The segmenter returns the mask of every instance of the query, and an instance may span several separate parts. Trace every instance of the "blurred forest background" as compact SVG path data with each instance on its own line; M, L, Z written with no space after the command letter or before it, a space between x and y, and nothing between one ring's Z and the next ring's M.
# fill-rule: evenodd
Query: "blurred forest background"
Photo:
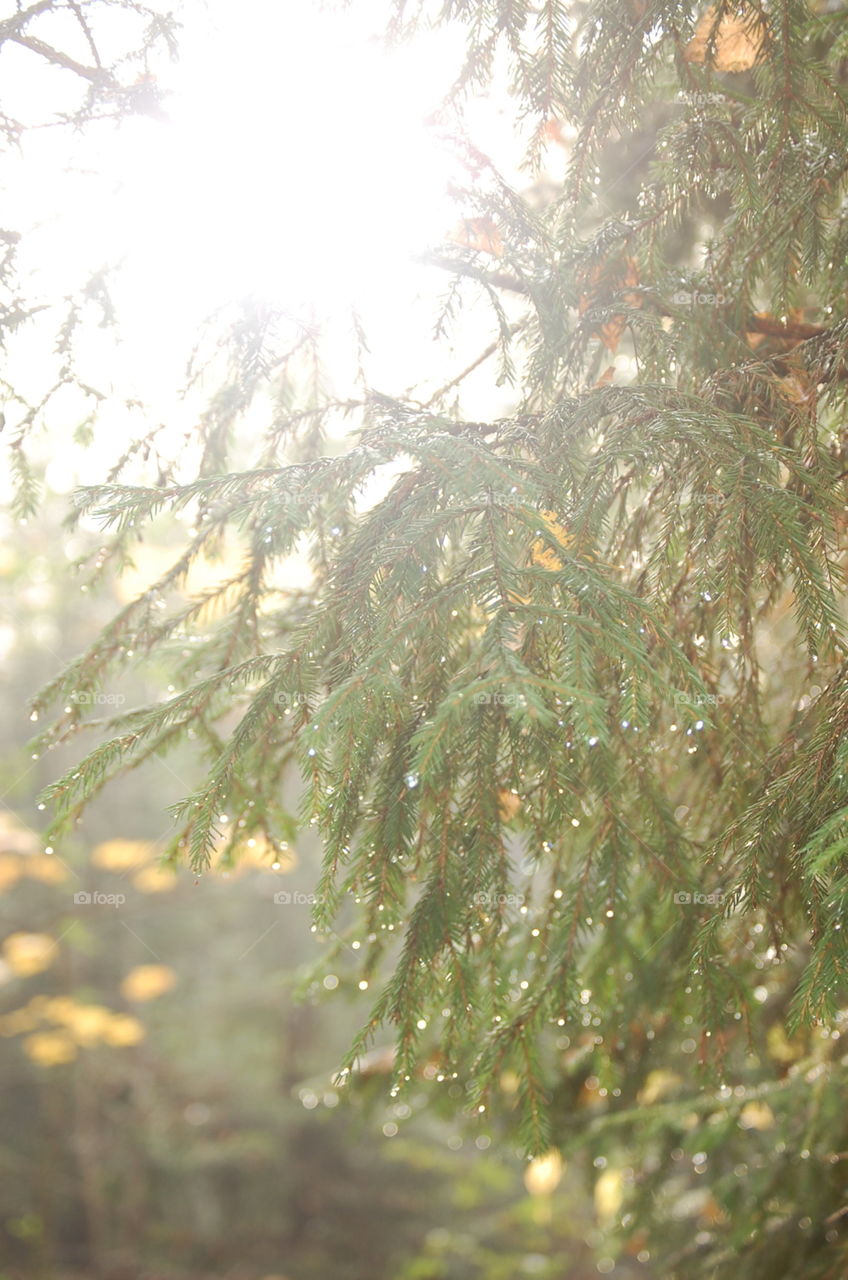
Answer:
M374 1051L344 1096L333 1087L334 1069L368 1009L341 951L336 973L310 974L323 952L310 930L310 893L317 875L318 848L298 842L288 864L271 871L263 849L231 871L197 877L157 866L160 814L192 782L191 765L176 753L117 783L81 824L71 848L44 854L36 796L62 760L29 758L27 700L58 665L85 646L100 619L136 590L145 562L96 597L82 593L67 567L82 548L60 529L65 500L52 499L39 523L4 529L0 570L9 623L3 626L0 852L0 1068L4 1099L0 1132L0 1276L5 1280L207 1280L324 1280L407 1280L527 1277L573 1279L596 1273L593 1250L619 1201L620 1175L599 1183L593 1202L580 1178L551 1155L527 1164L509 1139L482 1121L462 1121L460 1085L449 1086L442 1113L413 1093L397 1103L387 1095L387 1052ZM109 693L113 707L162 694L130 675L125 688ZM608 1275L650 1275L634 1262L609 1260ZM503 1078L505 1103L518 1082Z

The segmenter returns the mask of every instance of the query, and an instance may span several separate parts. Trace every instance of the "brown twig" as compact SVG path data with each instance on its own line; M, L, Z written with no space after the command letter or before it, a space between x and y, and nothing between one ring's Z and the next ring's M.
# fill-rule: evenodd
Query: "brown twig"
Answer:
M18 33L12 33L7 38L11 41L39 55L53 64L69 70L93 83L112 83L112 77L101 69L88 67L54 48L36 37L28 36Z

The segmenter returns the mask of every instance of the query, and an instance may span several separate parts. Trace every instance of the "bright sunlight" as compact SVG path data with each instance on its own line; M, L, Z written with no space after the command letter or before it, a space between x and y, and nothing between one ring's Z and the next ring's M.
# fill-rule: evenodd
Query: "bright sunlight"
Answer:
M304 317L364 300L395 304L399 277L407 275L412 255L445 235L456 218L448 192L453 162L432 120L457 68L458 44L443 29L388 50L368 28L368 7L330 13L305 5L250 2L185 11L185 25L202 24L204 37L188 43L175 75L166 64L151 85L160 97L154 109L73 139L70 172L67 135L46 129L28 140L25 170L9 195L9 213L42 219L37 242L39 269L47 289L84 264L96 270L122 260L125 296L136 326L162 326L162 297L168 298L168 321L190 320L233 297L250 294ZM26 97L33 57L22 51L12 68ZM70 73L52 67L47 74L57 94Z

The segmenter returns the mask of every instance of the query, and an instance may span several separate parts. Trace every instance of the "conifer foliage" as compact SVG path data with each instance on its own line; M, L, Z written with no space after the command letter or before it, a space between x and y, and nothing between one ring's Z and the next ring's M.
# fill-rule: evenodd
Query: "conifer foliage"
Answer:
M394 1088L428 1068L434 1093L459 1080L476 1121L517 1139L528 1153L589 1151L592 1176L618 1179L606 1231L617 1246L675 1276L838 1277L848 1266L844 1229L846 967L848 696L844 593L848 375L847 10L840 1L758 0L702 6L679 0L423 0L386 14L394 38L430 21L461 24L468 58L445 114L468 161L464 233L431 251L449 286L441 334L468 312L491 315L491 343L477 363L508 387L514 408L494 421L468 419L460 375L431 398L364 390L343 401L296 376L314 335L301 331L287 347L271 310L250 307L229 334L229 372L196 429L203 446L195 479L127 485L120 471L78 495L78 512L100 517L118 561L161 513L192 512L192 537L158 584L127 606L39 696L36 712L60 708L36 748L66 741L85 727L84 700L133 657L167 664L173 697L111 718L105 738L50 788L54 842L109 779L188 738L204 766L204 783L178 807L171 853L201 871L253 836L277 845L304 824L319 833L325 854L314 919L320 937L365 938L355 953L374 1005L341 1075L390 1031L397 1043ZM569 155L565 181L523 194L461 135L464 104L506 65L531 164L554 139ZM244 560L226 581L197 598L180 595L190 566L230 532ZM297 550L309 556L310 584L281 589L278 567ZM267 427L254 456L245 459L240 424L261 401ZM325 432L343 418L350 426L344 451L328 451ZM286 811L283 782L302 777L302 812Z

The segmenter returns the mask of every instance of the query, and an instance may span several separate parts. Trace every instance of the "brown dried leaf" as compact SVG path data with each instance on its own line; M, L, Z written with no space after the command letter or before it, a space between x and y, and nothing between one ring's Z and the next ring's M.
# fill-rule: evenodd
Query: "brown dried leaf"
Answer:
M798 368L779 380L780 385L783 393L790 402L810 414L816 408L816 388L805 370Z
M502 822L507 823L513 819L521 808L522 802L520 796L509 790L502 788L498 790L498 805L499 815Z
M750 17L728 14L724 14L716 29L717 9L712 5L703 15L696 26L694 34L685 51L685 60L698 64L707 64L710 38L714 40L711 64L714 70L721 72L741 72L749 70L760 61L764 44L764 32Z
M531 563L552 571L560 571L563 567L563 563L548 542L541 539L536 539L531 546ZM573 543L574 538L563 525L559 523L555 512L543 509L540 514L545 525L555 541L563 548L567 548Z
M603 345L611 354L615 353L626 327L626 319L618 314L602 325L598 331L598 335Z
M628 257L621 264L617 273L612 273L600 263L594 265L586 275L582 284L583 291L578 298L578 314L583 315L590 306L603 299L604 293L618 293L627 286L636 287L640 282L639 266L635 259ZM605 348L614 354L628 323L623 315L614 315L595 331ZM630 306L637 308L642 306L643 300L639 293L626 293L623 300ZM604 287L598 287L602 282Z
M503 240L499 230L491 218L484 216L464 220L449 236L453 242L478 252L485 252L497 257L503 257Z
M566 147L569 146L565 137L564 138L562 121L555 118L549 118L542 127L541 135L546 142Z

